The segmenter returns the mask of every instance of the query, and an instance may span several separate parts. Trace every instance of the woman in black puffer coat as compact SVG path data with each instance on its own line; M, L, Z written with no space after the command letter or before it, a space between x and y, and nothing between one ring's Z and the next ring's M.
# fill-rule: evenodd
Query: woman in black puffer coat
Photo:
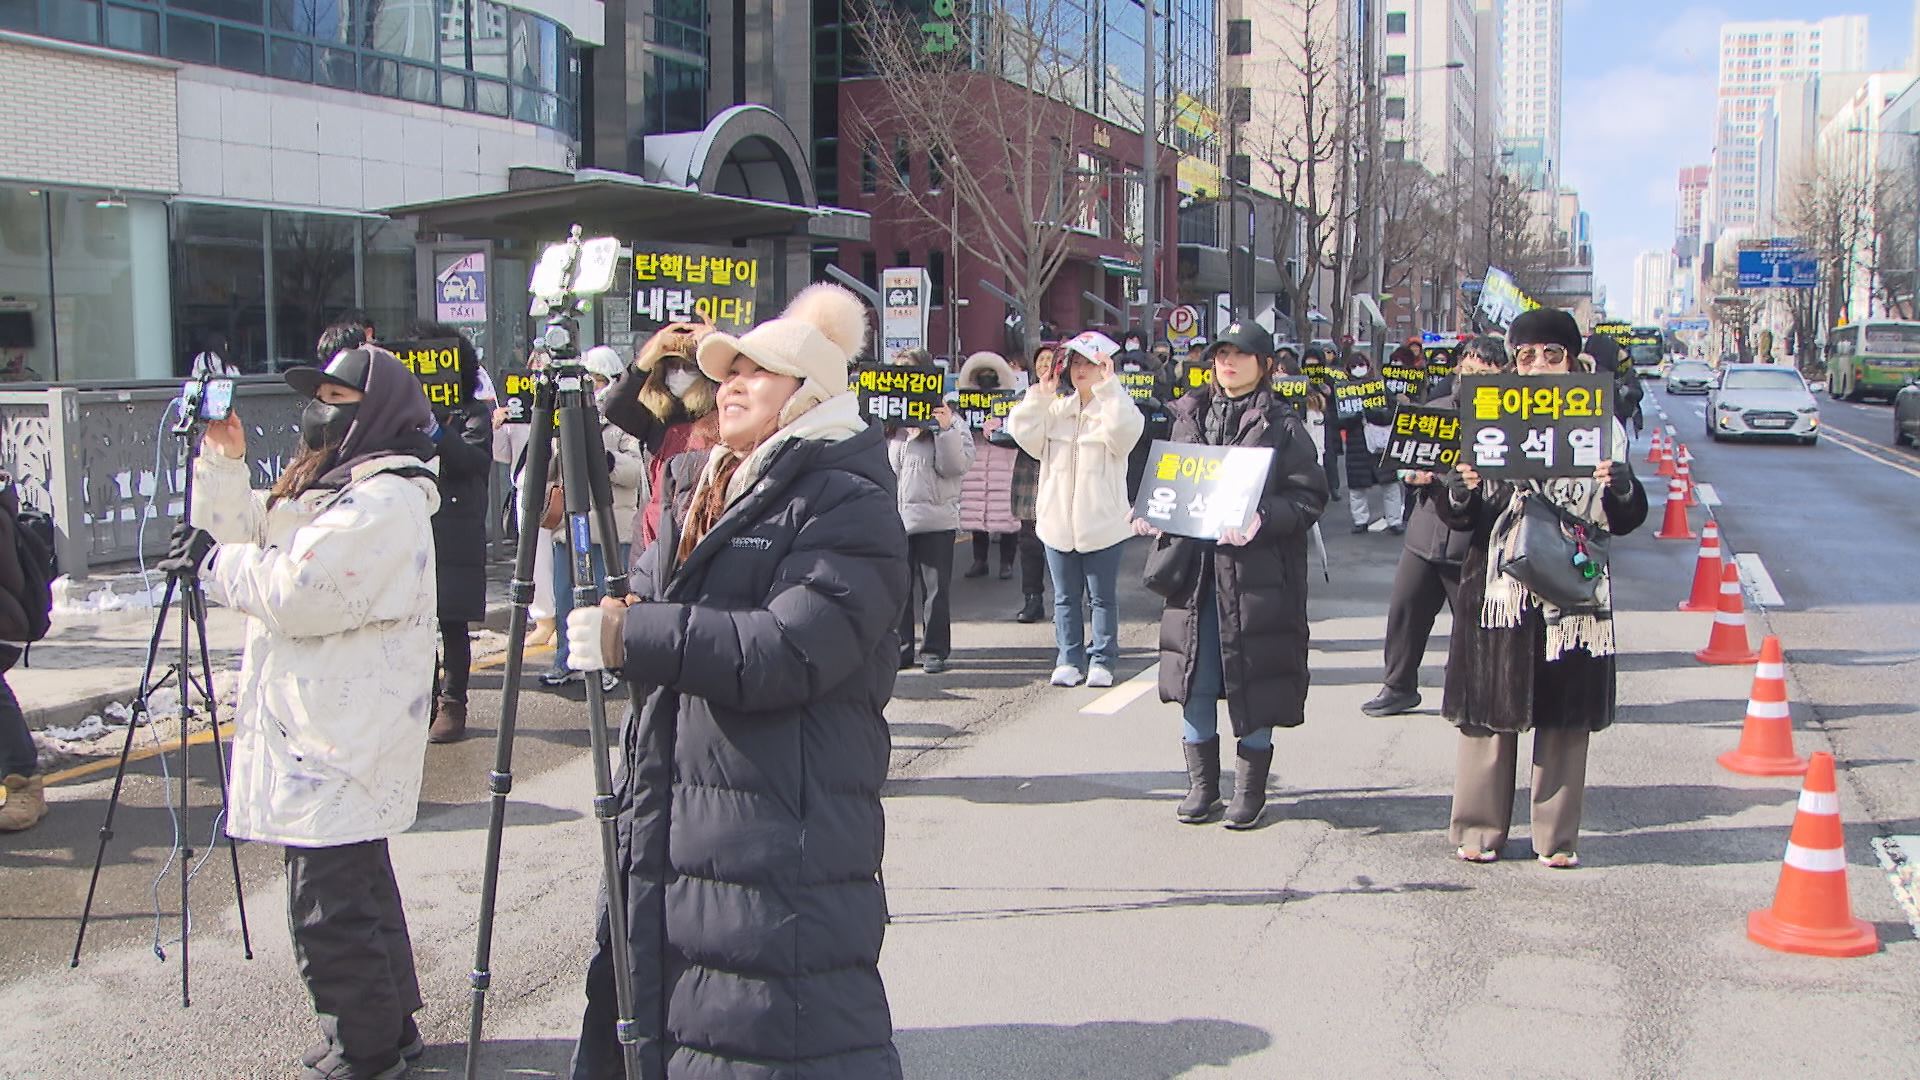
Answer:
M570 662L576 669L621 668L640 702L624 733L617 836L625 877L626 957L635 979L640 1073L627 1080L900 1080L901 1068L878 964L887 912L879 875L884 832L880 795L891 743L883 712L894 687L897 622L907 598L907 547L884 437L862 418L845 373L865 334L864 308L842 289L816 285L802 292L785 315L738 338L714 332L698 348L701 369L719 382L719 442L705 462L683 519L669 513L638 568L631 607L614 600L569 615ZM622 1078L610 936L604 912L587 985L588 1002L571 1074L577 1080Z

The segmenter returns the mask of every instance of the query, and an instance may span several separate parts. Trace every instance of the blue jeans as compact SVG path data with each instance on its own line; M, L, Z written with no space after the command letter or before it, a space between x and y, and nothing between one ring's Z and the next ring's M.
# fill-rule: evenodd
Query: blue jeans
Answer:
M566 671L569 654L565 631L566 615L574 605L572 593L574 587L572 553L568 545L556 541L554 546L553 577L556 610L555 659L553 671ZM596 581L604 592L606 576L606 566L601 547L596 543L591 550L592 565ZM628 557L627 545L620 545L620 565L625 565Z
M1218 705L1224 694L1223 654L1220 641L1217 596L1209 575L1203 580L1196 635L1193 645L1194 674L1183 709L1183 741L1190 744L1206 743L1216 737L1218 726ZM1263 750L1271 748L1273 729L1269 726L1256 729L1239 742L1250 749Z
M1118 633L1118 574L1125 541L1096 552L1060 551L1047 546L1046 557L1054 588L1054 621L1058 654L1057 665L1082 669L1090 661L1113 671L1119 658ZM1092 610L1092 645L1086 645L1082 601L1090 593Z

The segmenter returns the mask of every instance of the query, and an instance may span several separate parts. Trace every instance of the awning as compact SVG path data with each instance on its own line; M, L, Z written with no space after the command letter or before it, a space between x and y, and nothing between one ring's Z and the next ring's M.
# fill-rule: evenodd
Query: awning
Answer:
M414 218L420 230L479 238L521 238L533 240L563 237L571 224L579 223L587 235L604 235L672 242L723 243L748 238L796 235L835 240L866 240L870 234L870 217L860 212L706 193L685 187L648 181L632 174L583 169L570 181L392 207L384 211L389 216Z
M1138 264L1109 256L1100 256L1098 265L1105 273L1111 276L1127 277L1136 279L1142 277L1142 271Z

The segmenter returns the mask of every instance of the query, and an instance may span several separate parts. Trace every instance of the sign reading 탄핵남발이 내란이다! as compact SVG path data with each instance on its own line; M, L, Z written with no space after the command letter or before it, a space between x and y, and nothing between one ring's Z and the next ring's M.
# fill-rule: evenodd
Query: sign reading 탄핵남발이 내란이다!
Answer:
M635 243L631 261L633 292L630 330L638 337L647 336L669 323L705 320L718 329L732 333L743 332L753 326L758 282L758 262L749 250L732 248Z
M1588 476L1612 453L1612 378L1604 374L1577 374L1552 376L1493 375L1464 377L1460 393L1462 461L1489 478L1506 480Z
M851 371L851 383L858 396L861 412L867 418L887 424L926 428L937 426L932 411L941 404L944 387L944 374L938 367L889 364L861 364Z
M1155 440L1148 456L1148 471L1137 496L1133 513L1165 532L1202 539L1217 539L1224 528L1245 529L1256 512L1273 458L1273 448L1201 445Z
M408 340L379 343L409 369L419 380L431 403L452 409L463 404L458 342L451 339L429 340Z
M1388 405L1388 392L1384 378L1357 380L1349 378L1339 378L1333 385L1336 419L1348 419L1369 409L1385 409Z
M990 420L1003 421L1020 399L1020 395L1015 391L966 389L958 391L951 397L950 405L971 430L983 431Z
M1407 469L1432 472L1452 469L1459 460L1461 419L1459 410L1413 405L1400 405L1395 411L1388 444L1380 457L1382 464Z

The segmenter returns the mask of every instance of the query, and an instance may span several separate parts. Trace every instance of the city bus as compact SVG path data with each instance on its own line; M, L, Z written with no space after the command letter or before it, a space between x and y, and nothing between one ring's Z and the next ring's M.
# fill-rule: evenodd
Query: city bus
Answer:
M1832 329L1827 334L1823 352L1828 371L1828 392L1833 398L1854 401L1874 395L1890 402L1899 390L1910 382L1920 381L1920 322L1880 319L1870 319Z
M1624 355L1622 359L1623 365L1629 364L1636 375L1642 378L1653 378L1660 375L1665 356L1665 339L1663 331L1658 326L1633 326L1626 335L1617 338Z

